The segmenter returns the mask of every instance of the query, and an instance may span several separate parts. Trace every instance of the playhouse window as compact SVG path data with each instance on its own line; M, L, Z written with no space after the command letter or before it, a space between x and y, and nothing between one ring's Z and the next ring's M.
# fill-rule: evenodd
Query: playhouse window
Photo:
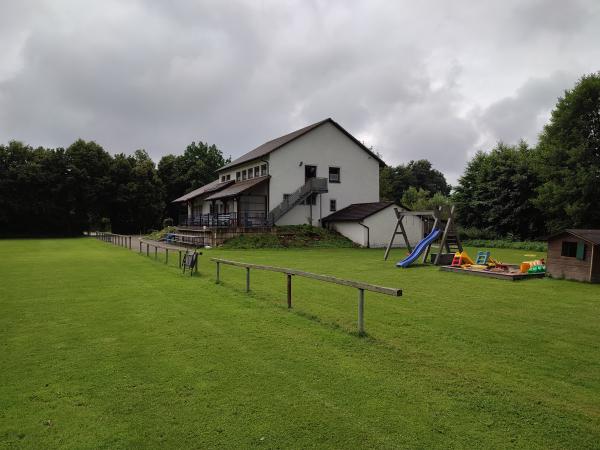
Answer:
M577 256L577 252L578 244L575 242L562 242L561 256L570 257L575 257Z
M266 164L262 164L261 167L261 176L266 176L267 174L267 166Z
M335 199L330 199L330 210L331 212L335 212L337 209L337 204Z
M236 181L240 181L241 179L241 172L237 171L239 172L236 172Z
M242 180L246 180L247 178L247 172L248 171L244 170L242 172Z

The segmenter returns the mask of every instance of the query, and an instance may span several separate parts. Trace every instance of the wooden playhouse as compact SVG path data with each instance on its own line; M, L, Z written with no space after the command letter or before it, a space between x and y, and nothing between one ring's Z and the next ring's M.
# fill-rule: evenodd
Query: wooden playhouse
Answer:
M600 283L600 230L571 229L567 229L548 238L548 249L546 265L547 273L553 277L596 283Z

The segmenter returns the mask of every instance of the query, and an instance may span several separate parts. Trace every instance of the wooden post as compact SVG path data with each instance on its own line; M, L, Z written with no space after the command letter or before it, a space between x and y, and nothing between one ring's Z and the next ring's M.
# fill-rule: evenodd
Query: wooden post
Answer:
M216 283L219 284L220 282L220 263L218 262L216 262Z
M359 335L364 335L364 289L358 289L358 331Z
M246 267L246 292L249 292L250 290L250 268L248 267Z
M146 247L146 256L149 256L149 245L147 242Z
M180 268L181 268L182 262L182 254L180 249L178 252L179 256L178 261L179 259L178 266Z
M165 248L165 264L168 264L168 260L169 250L168 248Z
M142 251L142 243L140 239L139 244L139 252L141 255Z
M130 251L132 247L131 243L132 245L132 238L133 237L129 236L129 247Z
M157 260L157 246L154 246L154 252L155 260Z
M287 276L287 305L288 309L292 309L292 275L290 274L286 274Z

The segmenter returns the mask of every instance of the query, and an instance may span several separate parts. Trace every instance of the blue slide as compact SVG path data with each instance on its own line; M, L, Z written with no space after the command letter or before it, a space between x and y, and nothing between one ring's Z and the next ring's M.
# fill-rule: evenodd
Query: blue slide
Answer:
M418 258L433 241L437 239L441 231L440 229L434 228L426 237L419 242L410 254L406 258L401 261L397 262L395 266L405 268L411 264L418 259Z

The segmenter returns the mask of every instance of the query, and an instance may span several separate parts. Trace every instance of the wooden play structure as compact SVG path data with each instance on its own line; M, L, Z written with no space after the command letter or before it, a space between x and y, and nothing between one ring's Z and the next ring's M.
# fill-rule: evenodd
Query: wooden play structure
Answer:
M455 208L453 204L451 207L445 206L440 206L434 210L420 211L405 211L394 208L397 218L397 222L393 233L384 255L384 260L387 260L395 239L397 235L402 235L407 248L411 254L406 259L408 265L417 259L422 254L422 262L425 263L430 252L432 244L437 241L440 234L438 250L433 261L435 265L449 264L445 260L453 257L455 253L463 251L462 244L460 240L455 221ZM410 244L403 222L404 217L416 216L424 220L425 222L433 220L433 224L428 235L417 244L413 249Z

